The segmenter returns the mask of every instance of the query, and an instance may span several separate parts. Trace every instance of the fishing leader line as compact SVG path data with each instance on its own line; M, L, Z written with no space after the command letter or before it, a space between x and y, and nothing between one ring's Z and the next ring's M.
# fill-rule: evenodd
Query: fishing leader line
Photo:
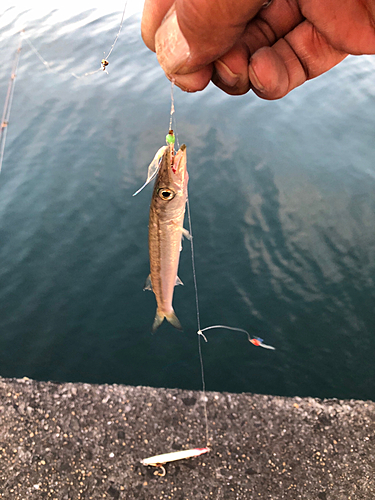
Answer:
M204 366L201 342L201 338L202 336L207 343L207 340L201 332L200 315L198 290L196 274L194 248L191 215L189 199L189 195L188 194L186 203L190 238L191 258L193 279L195 294L195 298L196 314L198 330L198 349L202 387L203 404L205 424L206 446L209 447L209 429L208 420L207 403L206 388ZM173 78L171 81L171 103L170 116L169 129L172 130L172 121L174 121L174 130L178 148L179 146L174 101L174 86L175 82Z
M100 71L102 71L108 74L107 67L109 64L109 58L117 42L121 32L123 26L127 4L129 0L126 0L124 6L120 23L120 25L114 40L107 54L104 52L105 55L101 61L100 67L90 72L87 72L82 75L78 75L72 72L60 72L53 69L51 65L41 54L36 48L33 44L29 38L23 35L26 42L34 53L46 68L53 73L58 75L62 75L66 74L72 76L77 79L80 79L95 74Z
M12 103L13 100L15 83L22 45L22 38L21 36L18 48L15 54L13 62L11 76L9 82L4 106L3 111L0 128L0 172L1 172L4 153L7 131L9 122Z
M14 57L11 75L9 82L0 125L0 172L1 172L4 154L6 138L10 115L14 92L15 83L22 45L23 39L35 55L37 57L47 70L57 75L62 75L67 74L77 79L80 79L94 74L101 70L108 74L107 67L109 63L108 59L112 53L120 35L123 26L128 0L126 0L124 6L120 23L120 25L114 40L108 52L101 61L101 66L97 69L79 76L71 72L62 72L56 71L48 61L44 58L31 41L25 34L25 30L20 30L20 40L19 45Z
M199 298L195 262L195 256L190 204L188 195L186 203L190 238L192 271L195 296L195 301L197 325L198 349L201 375L204 412L206 432L206 446L209 447L209 431L206 390L205 375L202 348L202 338L207 343L208 341L203 332L215 329L222 329L244 333L247 335L249 342L256 346L271 350L275 350L276 349L272 346L264 344L264 340L259 337L251 337L250 333L246 330L241 328L224 325L212 325L201 329L200 315ZM171 102L169 128L172 131L172 122L174 122L174 128L177 144L179 148L176 119L175 115L174 94L174 86L175 82L173 78L171 81Z
M75 73L71 72L63 72L55 70L52 66L52 64L45 59L32 42L29 37L25 35L25 30L21 30L21 35L32 51L44 66L47 70L57 75L68 75L72 76L77 79L80 79L95 74L100 71L102 71L108 74L107 67L109 64L109 58L112 53L117 42L123 27L128 0L126 0L123 9L119 27L117 33L113 42L108 52L104 52L104 56L101 62L100 67L95 70L79 75Z

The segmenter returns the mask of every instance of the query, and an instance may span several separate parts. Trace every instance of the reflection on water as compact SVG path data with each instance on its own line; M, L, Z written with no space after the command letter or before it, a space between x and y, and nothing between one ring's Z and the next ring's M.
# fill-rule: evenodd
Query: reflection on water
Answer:
M133 199L131 195L145 179L148 164L164 140L169 121L170 87L154 57L140 41L140 14L127 18L107 75L101 72L90 78L77 80L68 76L71 71L82 73L96 67L103 48L110 48L119 18L118 14L98 14L94 8L57 21L56 12L35 18L28 31L33 42L63 75L47 72L27 46L22 52L0 185L0 375L60 380L79 380L201 389L196 336L195 306L189 246L185 241L179 274L185 285L175 292L175 308L185 330L182 334L165 325L154 335L149 334L156 306L153 294L141 292L148 271L147 228L151 186ZM277 348L275 353L253 347L240 332L207 331L208 343L203 346L207 388L213 390L375 399L374 352L375 174L373 144L374 89L372 83L374 57L350 58L328 74L309 83L279 102L264 102L252 95L235 98L226 96L213 86L194 96L175 91L178 140L187 144L191 203L202 327L219 323L245 328ZM18 42L13 34L22 17L10 14L0 29L4 65L0 68L0 103L5 97L11 59Z

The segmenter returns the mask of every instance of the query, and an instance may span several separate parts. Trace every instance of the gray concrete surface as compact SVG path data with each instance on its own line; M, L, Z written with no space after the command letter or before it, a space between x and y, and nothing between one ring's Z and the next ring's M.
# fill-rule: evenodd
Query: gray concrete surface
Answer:
M211 453L196 458L168 464L165 477L156 476L157 469L141 465L139 460L151 455L193 447L202 447L206 445L203 401L201 392L111 385L61 384L0 378L0 498L16 500L43 499L73 500L88 499L125 499L129 500L168 499L186 500L215 499L263 499L366 500L375 499L375 403L360 401L321 400L310 398L288 398L249 394L206 393Z

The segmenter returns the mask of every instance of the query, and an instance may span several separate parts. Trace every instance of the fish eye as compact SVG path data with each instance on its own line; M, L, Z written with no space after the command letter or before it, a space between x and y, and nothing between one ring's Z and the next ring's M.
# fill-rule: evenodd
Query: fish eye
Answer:
M164 201L168 201L173 199L175 196L175 192L172 190L168 188L159 188L158 193L159 197Z

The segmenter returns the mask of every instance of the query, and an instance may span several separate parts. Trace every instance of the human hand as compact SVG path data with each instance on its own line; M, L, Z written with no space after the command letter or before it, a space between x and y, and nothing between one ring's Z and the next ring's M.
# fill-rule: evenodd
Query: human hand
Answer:
M210 80L229 95L240 95L246 93L250 88L260 97L267 99L279 99L301 84L324 73L340 62L349 54L375 54L375 0L274 0L268 7L264 6L265 0L178 0L146 0L142 20L142 36L147 46L156 53L160 64L169 79L174 79L176 84L185 91L194 92L205 88Z

